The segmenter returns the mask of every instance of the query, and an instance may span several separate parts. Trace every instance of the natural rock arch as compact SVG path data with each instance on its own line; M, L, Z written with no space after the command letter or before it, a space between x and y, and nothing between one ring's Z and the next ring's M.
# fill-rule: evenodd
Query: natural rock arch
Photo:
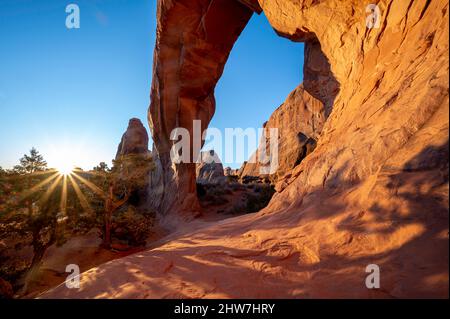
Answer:
M81 289L67 289L64 284L46 293L42 297L191 298L448 298L448 102L449 48L448 0L377 1L382 13L380 29L367 29L365 7L361 1L283 0L261 0L260 4L272 25L282 35L298 40L313 32L330 62L332 71L341 86L315 150L284 181L268 207L261 212L229 219L174 236L157 248L105 264L81 275ZM188 50L175 50L186 37L196 43L204 41L189 37L192 15L198 23L212 0L159 0L158 42L156 48L151 120L159 151L162 156L169 146L163 138L181 114L165 119L168 112L181 95L180 84L184 78L168 71L179 70L181 59L163 57ZM369 290L364 284L368 264L378 264L381 270L382 290ZM196 109L183 102L182 114L191 118ZM250 13L240 6L245 17L238 26L243 28ZM217 63L204 56L206 64L216 71ZM207 81L207 96L211 98L212 82ZM227 49L217 56L214 50L210 53L226 60ZM184 183L165 185L182 189ZM204 109L212 111L211 104L206 103ZM195 87L205 87L194 80ZM203 112L206 119L212 114Z
M195 174L195 163L172 165L170 157L170 150L173 142L169 139L173 129L180 127L188 129L192 137L193 129L193 120L201 120L202 130L206 129L215 111L214 89L223 72L224 67L233 45L253 14L250 8L238 1L220 0L181 0L179 1L158 1L158 16L157 39L155 50L153 79L149 120L157 155L160 162L162 188L157 194L152 194L153 200L151 204L163 213L177 210L177 215L185 213L188 217L198 211L199 207L196 195ZM194 160L199 155L190 153Z
M224 67L235 42L247 24L254 12L260 13L262 9L257 1L219 0L181 1L158 1L158 28L155 52L154 69L149 120L156 149L155 153L160 171L156 174L163 186L151 189L151 206L163 213L176 212L175 216L191 217L198 213L199 207L196 196L195 177L195 164L184 163L175 165L170 160L170 150L173 143L170 138L171 131L178 127L186 128L193 136L193 120L201 120L202 130L206 129L215 111L214 89L223 72ZM310 94L325 103L326 115L329 115L339 86L332 73L327 59L323 54L315 34L311 32L297 33L291 40L306 42L306 57L304 87ZM192 162L199 156L191 151Z

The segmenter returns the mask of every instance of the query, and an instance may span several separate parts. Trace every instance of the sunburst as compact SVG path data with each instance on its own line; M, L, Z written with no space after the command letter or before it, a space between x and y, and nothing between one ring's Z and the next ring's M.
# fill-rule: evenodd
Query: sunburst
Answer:
M73 165L68 166L59 166L58 168L42 172L33 173L32 176L37 176L45 174L50 174L45 179L21 193L20 200L26 200L39 191L46 189L38 202L45 203L52 195L58 187L61 187L61 195L59 209L60 207L60 213L66 214L68 195L68 188L72 187L75 192L76 196L82 207L87 212L92 212L93 210L89 202L81 189L80 184L84 184L87 188L98 196L104 199L106 195L103 190L87 179L81 176L81 174L93 175L95 176L99 174L95 172L88 172L77 169Z

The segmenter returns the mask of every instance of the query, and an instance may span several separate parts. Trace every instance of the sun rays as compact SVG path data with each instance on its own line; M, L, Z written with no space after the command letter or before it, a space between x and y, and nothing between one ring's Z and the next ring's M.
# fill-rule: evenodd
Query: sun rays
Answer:
M80 175L100 176L100 174L96 172L86 172L72 166L61 166L58 168L34 173L29 175L30 179L43 176L48 175L45 179L32 186L28 189L22 192L19 197L19 201L29 200L36 193L43 191L42 196L35 201L44 204L53 196L56 190L60 188L59 211L54 213L61 213L67 216L68 198L69 189L73 189L77 199L85 212L90 213L94 211L86 196L83 192L83 185L99 197L103 199L106 195L102 189L86 178Z
M69 175L73 172L74 168L73 166L69 165L64 165L57 168L57 169L60 174L65 176Z

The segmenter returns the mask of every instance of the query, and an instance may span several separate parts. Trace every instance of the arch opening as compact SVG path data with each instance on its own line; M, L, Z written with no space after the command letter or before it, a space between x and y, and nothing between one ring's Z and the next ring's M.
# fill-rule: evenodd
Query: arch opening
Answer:
M155 152L159 160L159 168L158 177L161 181L160 192L154 196L153 206L162 213L175 212L183 218L197 216L202 210L198 197L198 165L196 161L199 157L204 141L199 142L200 147L193 142L189 145L192 162L173 163L170 154L171 147L179 141L171 139L170 132L178 126L195 135L195 121L200 122L200 131L204 132L210 124L214 124L213 116L216 110L215 90L235 43L250 20L255 10L244 1L204 0L194 5L180 1L175 6L159 8L159 28L176 28L181 19L184 31L181 37L175 32L159 32L156 46L154 74L152 88L152 102L149 113L149 119L155 144ZM272 186L297 165L313 150L325 122L331 111L334 99L340 88L332 73L328 60L322 52L318 41L314 34L304 33L300 38L290 39L298 42L305 41L305 64L303 70L304 78L301 82L301 69L298 70L299 81L291 86L294 90L263 126L262 132L272 129L281 130L279 153L276 158L280 166L273 172L270 167L270 174L254 174L262 168L258 164L258 151L267 149L267 138L262 138L256 151L239 170L239 174L227 174L233 179L237 177L244 182L259 180L268 181ZM203 6L203 10L198 10L199 3ZM186 21L181 18L188 16L190 20ZM221 82L217 88L220 94ZM233 171L232 167L224 171ZM219 105L219 111L224 106Z

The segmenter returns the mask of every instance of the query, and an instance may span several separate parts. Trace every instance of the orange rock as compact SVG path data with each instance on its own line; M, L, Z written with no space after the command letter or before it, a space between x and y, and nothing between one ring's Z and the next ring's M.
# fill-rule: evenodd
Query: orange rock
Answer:
M173 143L170 139L171 131L178 127L187 128L193 137L193 120L202 120L202 132L206 129L215 111L214 89L223 72L224 67L232 47L254 12L249 7L237 1L221 0L181 0L177 1L167 0L160 0L158 6L158 15L157 38L154 59L154 68L149 119L153 138L160 162L163 190L160 197L154 200L162 214L184 215L183 219L197 215L199 208L196 193L195 160L199 154L191 154L193 159L191 164L172 165L169 153ZM245 1L248 5L254 1Z
M285 103L280 106L272 115L269 120L264 126L266 139L260 143L258 150L252 156L249 161L242 166L240 177L243 178L247 176L264 176L261 169L264 165L260 159L260 154L262 154L264 147L273 162L275 155L270 153L270 129L278 129L278 151L277 170L269 177L275 182L289 172L303 160L314 148L326 119L326 111L322 102L313 97L301 85L290 94Z
M448 0L378 1L381 14L380 28L367 29L366 24L366 6L362 1L304 0L260 1L260 5L276 32L295 41L318 41L336 80L341 84L319 138L317 148L278 183L280 187L268 207L260 212L210 224L192 223L158 248L106 264L82 274L81 290L69 290L61 286L50 291L43 297L207 298L448 298L449 223L448 216L448 176L449 48ZM202 116L207 120L213 111L212 89L221 73L214 71L218 60L220 66L232 45L220 53L205 46L204 38L189 37L194 27L204 30L201 20L207 5L216 1L159 1L159 21L151 117L159 151L163 154L169 147L167 136L173 126ZM198 71L178 72L190 55L181 44L203 45L203 56L196 59ZM368 289L365 284L368 264L379 265L381 273L381 289ZM217 19L220 26L213 33L227 38L229 29L237 24L232 17L229 24ZM182 172L184 181L192 176L193 167ZM192 86L184 88L183 83L190 75ZM321 100L326 106L331 96L325 96ZM316 97L324 92L308 92Z
M134 118L129 121L128 127L126 131L123 135L120 143L117 150L116 159L123 155L136 154L144 154L148 153L148 148L149 138L146 130L141 121L136 118Z

